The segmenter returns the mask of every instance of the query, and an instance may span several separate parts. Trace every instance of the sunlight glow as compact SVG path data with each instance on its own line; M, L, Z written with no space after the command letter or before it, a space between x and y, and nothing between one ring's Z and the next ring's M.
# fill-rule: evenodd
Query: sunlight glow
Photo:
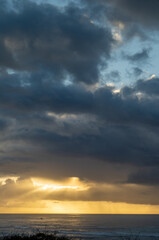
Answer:
M156 76L157 75L153 74L146 80L151 80L156 77Z
M61 183L55 182L49 182L42 180L33 178L31 179L33 183L34 188L35 187L38 187L39 190L48 190L52 191L61 190L71 189L69 190L83 191L88 190L89 186L88 186L85 184L80 182L79 179L80 178L73 177L71 178L70 178L66 181Z
M6 176L4 177L0 177L0 185L6 185L7 181L10 180L14 182L15 184L19 178L20 177L10 176Z
M150 214L150 213L154 214L158 214L159 212L159 206L146 205L142 204L131 204L118 202L98 201L73 201L61 201L57 202L47 201L47 208L49 209L49 213L54 213L63 214L61 213L70 214L135 214Z
M109 195L113 197L120 192L120 194L124 194L127 190L131 188L133 192L147 191L147 187L141 185L131 184L117 186L113 184L83 181L77 177L71 177L60 181L35 177L30 179L23 179L16 176L4 176L0 178L0 186L4 191L5 202L2 195L1 197L0 213L56 213L61 214L68 213L72 214L76 213L81 214L123 214L159 214L159 205L139 204L135 204L123 202L115 202L99 200L95 197L96 200L92 201L90 193L98 192L105 193L105 196Z
M33 213L62 214L159 214L159 205L154 205L134 204L130 204L118 202L96 201L51 201L48 200L44 201L37 201L35 202L31 201L28 203L26 202L24 208L24 204L17 204L18 206L17 207L15 202L8 203L13 207L12 208L6 207L1 207L0 205L0 212L3 213ZM13 205L14 205L16 206L14 208Z

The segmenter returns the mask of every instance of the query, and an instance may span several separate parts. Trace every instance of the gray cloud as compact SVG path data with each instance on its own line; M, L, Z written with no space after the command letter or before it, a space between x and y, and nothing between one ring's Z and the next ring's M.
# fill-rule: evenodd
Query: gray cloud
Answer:
M133 72L135 76L135 77L139 77L143 72L143 70L137 67L135 67L134 69L133 67Z
M158 21L159 23L158 11L159 5L157 0L149 1L150 0L143 1L145 0L140 0L140 2L137 0L133 1L129 0L101 0L97 1L95 0L91 1L87 0L83 0L83 2L86 2L92 10L94 12L100 12L100 16L104 16L105 16L106 21L105 19L105 23L107 21L114 25L114 26L118 26L122 23L124 27L121 32L123 37L123 40L129 40L133 38L134 37L138 37L143 41L151 38L151 33L148 31L157 30L158 30ZM104 17L101 19L103 20L104 18Z
M51 74L43 72L39 72L38 74L31 74L28 78L28 75L14 74L11 75L5 74L1 77L4 79L0 81L1 91L0 100L1 110L4 109L7 115L7 108L11 114L26 114L37 111L45 114L50 111L60 114L68 113L69 114L82 114L88 113L97 116L105 121L117 124L129 123L136 124L141 124L158 125L158 119L157 117L159 113L158 108L158 97L149 98L143 94L147 93L149 95L158 95L158 78L154 78L150 80L138 80L134 86L135 87L123 87L120 93L115 94L113 88L107 86L99 88L95 92L90 91L85 88L78 85L72 85L66 86L60 83L58 84L53 80ZM142 95L140 98L138 94Z
M147 0L139 0L141 1L135 0L134 1L128 0L114 0L110 2L112 3L113 2L127 18L132 20L132 21L140 23L147 27L156 28L158 28L159 16L158 17L159 2L156 0L151 0L153 1Z
M113 88L107 87L103 87L93 92L77 85L66 86L62 84L57 84L52 81L51 75L39 75L34 74L28 78L23 76L23 82L18 74L14 74L10 75L6 74L5 76L6 81L1 81L1 92L0 96L1 114L12 119L10 132L0 141L10 141L11 146L19 151L25 148L36 153L40 151L47 152L53 155L72 157L101 159L107 162L121 163L125 163L133 165L158 165L158 117L159 113L158 108L158 79L154 78L150 80L141 80L137 81L134 87L124 87L120 93L113 93ZM24 146L18 146L19 142L23 142ZM35 149L29 148L34 145ZM49 112L54 115L48 115Z
M0 62L1 66L16 69L36 71L44 67L53 71L55 78L62 79L68 73L73 79L90 84L98 81L99 73L98 67L103 63L102 58L109 58L111 45L113 41L110 31L106 28L100 27L92 23L86 15L85 11L78 7L78 5L68 5L65 10L61 11L52 5L46 4L37 5L37 4L30 1L17 1L17 8L16 12L12 10L9 11L1 10L0 21L0 32L1 42L0 47L2 51Z
M124 57L125 58L131 62L133 63L137 63L142 62L142 63L146 61L147 59L148 61L149 55L149 49L143 49L139 52L131 55L125 54L123 55Z
M139 170L135 173L131 174L128 178L128 182L131 183L147 185L151 185L154 186L159 185L159 172L157 168L144 168L139 171Z
M142 90L141 91L151 96L154 95L158 96L159 94L159 78L155 77L152 79L146 80L146 81L141 79L141 80L138 81L136 85L136 90L138 91Z

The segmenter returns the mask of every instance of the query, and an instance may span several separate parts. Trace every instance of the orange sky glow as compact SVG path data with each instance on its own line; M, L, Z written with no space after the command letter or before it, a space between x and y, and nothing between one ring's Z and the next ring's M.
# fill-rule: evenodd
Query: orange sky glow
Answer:
M115 191L117 196L119 194L116 187L109 184L99 184L91 182L82 182L78 177L74 177L67 179L62 182L54 181L46 179L31 178L31 179L20 180L18 177L12 176L8 176L6 177L0 178L0 184L3 189L2 200L3 198L7 199L4 205L0 205L0 213L43 213L70 214L159 214L159 205L141 204L135 204L122 202L104 201L91 201L91 195L89 200L79 200L81 196L91 194L90 190L94 187L98 187L101 185L102 189L108 189L108 191ZM73 201L71 199L77 199Z

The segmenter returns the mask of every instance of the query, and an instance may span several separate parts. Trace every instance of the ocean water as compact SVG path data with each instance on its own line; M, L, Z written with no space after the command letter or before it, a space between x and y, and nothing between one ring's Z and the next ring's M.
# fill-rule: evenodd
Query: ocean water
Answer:
M93 240L97 239L102 240L107 239L119 240L127 239L138 240L137 236L139 239L150 240L154 239L159 240L159 215L93 215L84 215L76 214L72 215L66 214L67 215L55 214L0 214L0 236L3 236L13 234L29 234L41 232L47 232L51 233L56 231L58 235L65 235L79 239L87 240L91 239Z

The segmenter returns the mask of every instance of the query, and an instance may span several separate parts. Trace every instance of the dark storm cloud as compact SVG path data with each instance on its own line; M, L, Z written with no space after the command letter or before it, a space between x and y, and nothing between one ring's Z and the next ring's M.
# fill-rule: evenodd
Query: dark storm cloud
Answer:
M140 52L130 55L125 54L123 55L124 57L125 58L131 62L134 63L141 62L145 62L149 57L149 49L142 49Z
M159 170L156 168L144 168L142 169L136 173L132 174L128 177L128 182L131 183L147 185L159 185Z
M126 19L131 19L132 21L140 23L147 27L158 28L159 17L158 13L159 7L159 1L157 0L117 0L109 1L107 2L114 3L116 7L120 9L120 11Z
M124 87L120 93L113 93L113 88L108 87L104 87L92 92L76 85L65 86L61 84L55 84L51 79L50 75L42 75L40 79L40 72L38 76L34 74L28 78L23 76L23 81L15 74L10 75L6 74L6 81L1 81L1 114L7 116L10 114L11 118L16 119L16 126L5 136L5 140L10 141L11 146L13 143L17 152L17 145L20 152L26 149L31 152L49 154L55 156L75 158L87 158L100 159L107 162L116 163L124 163L133 165L148 166L158 165L159 161L158 142L159 141L158 134L159 117L157 89L157 79L145 80L140 80L132 87ZM59 115L48 116L48 112ZM81 120L79 114L85 114ZM69 114L65 116L61 116L61 114ZM72 120L70 114L74 115ZM34 150L31 146L35 146Z
M68 73L73 79L90 84L98 81L99 73L98 67L103 63L102 61L103 57L108 58L110 54L110 50L113 40L110 32L107 28L100 27L92 23L84 10L73 4L66 7L66 8L63 12L52 5L46 4L37 5L37 4L30 1L16 1L16 11L11 10L9 11L1 10L0 19L0 35L1 39L0 48L2 53L0 59L0 63L2 67L7 67L15 69L28 70L38 70L44 67L53 71L55 76L58 80Z
M126 87L126 86L122 88L119 94L115 94L112 92L110 88L102 88L97 90L94 94L95 103L94 104L96 107L96 111L97 115L103 118L109 122L114 123L122 124L125 123L130 124L128 123L135 124L143 124L158 125L158 119L157 117L159 113L158 108L158 99L156 98L148 98L141 94L145 93L145 89L144 89L147 82L143 80L140 81L144 83L142 87L137 86L141 84L139 80L134 87ZM152 83L149 83L153 85L153 81L152 79ZM149 93L151 94L151 89ZM157 93L157 88L156 91Z
M61 114L69 113L70 114L90 114L96 116L104 121L116 124L147 124L151 126L159 124L158 118L159 114L158 105L158 98L149 98L146 96L139 97L139 94L158 95L158 78L147 80L141 80L137 81L134 87L123 87L120 93L113 93L113 88L107 86L99 88L94 92L87 90L83 87L76 85L72 85L66 86L60 83L58 84L52 80L52 75L48 73L40 72L37 74L26 75L11 74L13 75L4 74L1 79L0 84L0 106L7 115L7 109L12 114L26 114L37 111L45 114L50 111Z
M9 125L8 121L4 119L0 119L0 131L1 131L5 130L8 126Z
M32 145L37 146L37 151L42 151L51 153L50 154L74 158L87 157L104 160L105 162L123 163L135 165L149 165L151 166L159 164L158 153L158 141L157 132L156 134L149 130L132 127L111 126L103 128L98 134L87 134L66 136L58 134L57 133L40 129L36 129L26 133L19 132L19 136L13 138L16 140L22 140L31 144ZM151 141L149 138L149 134L151 134Z
M12 55L8 49L6 47L3 41L1 39L0 42L0 53L1 51L0 58L0 67L3 67L1 68L8 66L10 68L17 68L17 65L14 60Z
M159 4L158 0L152 0L154 1L146 0L147 1L142 0L138 1L138 0L133 1L131 0L97 0L99 1L93 0L94 1L87 0L83 0L83 2L86 2L92 10L92 11L96 12L100 12L100 16L105 16L105 17L109 22L115 26L120 26L118 25L122 23L124 27L121 32L122 32L123 40L129 40L133 38L134 37L138 37L142 40L146 40L150 38L151 38L151 33L146 30L158 30L159 17L158 14Z
M41 72L29 75L27 74L14 74L10 75L6 73L1 76L0 83L1 91L0 100L1 109L9 110L11 113L15 114L28 112L37 111L43 112L44 111L53 111L57 113L84 113L91 110L93 106L93 97L92 93L86 90L82 87L74 85L66 86L60 83L56 83L53 79L53 75L48 72Z
M159 78L155 77L151 79L144 81L146 80L141 80L137 81L136 88L137 91L141 91L151 96L154 95L159 96Z

